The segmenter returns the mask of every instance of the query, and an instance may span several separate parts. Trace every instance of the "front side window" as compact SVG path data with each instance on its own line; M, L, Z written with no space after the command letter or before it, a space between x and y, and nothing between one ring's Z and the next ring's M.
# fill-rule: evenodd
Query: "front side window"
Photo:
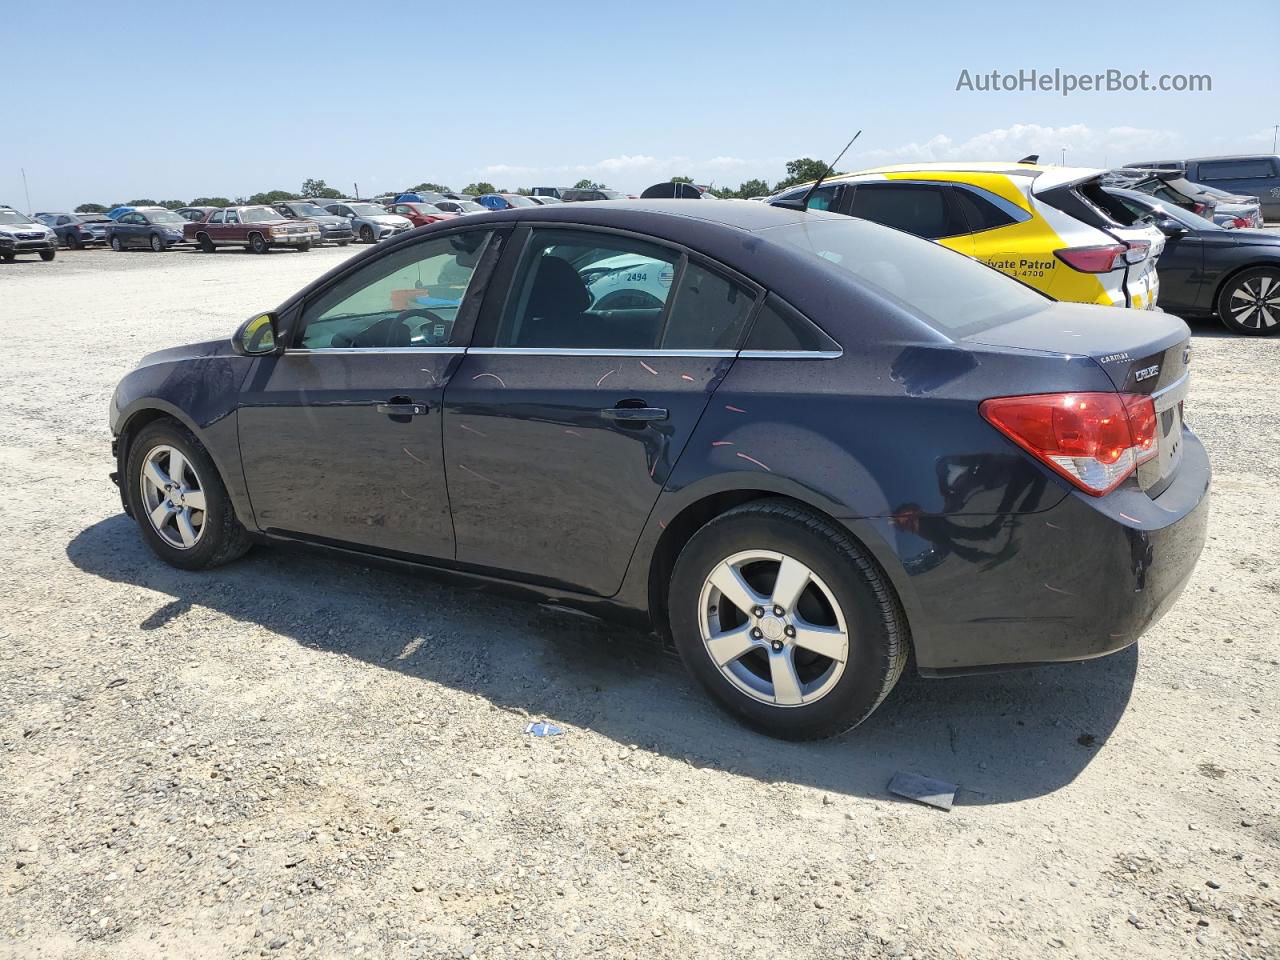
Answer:
M225 213L225 222L229 224L236 224L240 223L240 216L238 211L230 210Z
M208 222L211 223L223 223L225 216L225 211L220 210L213 213Z
M947 187L939 184L886 183L859 183L854 193L851 212L852 216L882 224L931 240L960 235L968 232L967 225L958 220L947 201Z
M396 250L370 262L323 292L304 308L299 345L305 349L439 347L452 345L455 320L469 285L493 234L487 231L472 231L433 239Z

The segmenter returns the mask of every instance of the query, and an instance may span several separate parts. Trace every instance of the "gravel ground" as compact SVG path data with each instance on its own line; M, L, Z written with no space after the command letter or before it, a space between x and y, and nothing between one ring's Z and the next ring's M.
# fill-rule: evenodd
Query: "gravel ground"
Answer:
M217 572L188 575L162 565L143 546L111 486L106 409L113 383L148 350L221 335L351 253L328 248L304 254L62 252L54 263L0 264L0 317L10 341L0 357L0 742L0 957L582 957L737 958L1280 957L1280 803L1277 630L1280 613L1277 410L1280 340L1235 339L1198 325L1188 419L1208 444L1216 471L1210 541L1194 578L1174 610L1134 649L1090 663L939 682L906 677L887 703L854 734L833 742L794 746L757 737L721 717L672 662L643 640L592 622L417 577L282 549L263 549ZM963 787L951 814L890 798L884 785L900 769L945 778ZM537 740L521 733L530 718L563 724L564 736Z

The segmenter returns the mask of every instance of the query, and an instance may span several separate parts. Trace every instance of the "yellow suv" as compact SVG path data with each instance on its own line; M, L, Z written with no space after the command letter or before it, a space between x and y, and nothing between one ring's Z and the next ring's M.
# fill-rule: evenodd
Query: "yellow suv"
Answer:
M825 179L807 205L878 222L931 240L972 257L1059 300L1152 309L1158 297L1157 260L1166 238L1156 227L1136 222L1135 216L1102 189L1103 170L1042 165L1031 163L947 163L888 166ZM804 185L775 196L770 200L799 200L810 187Z

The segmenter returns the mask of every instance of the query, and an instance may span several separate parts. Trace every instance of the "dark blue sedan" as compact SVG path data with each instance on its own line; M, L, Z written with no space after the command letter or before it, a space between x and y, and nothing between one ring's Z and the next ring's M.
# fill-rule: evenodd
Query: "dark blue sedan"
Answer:
M159 558L193 571L235 560L256 542L300 542L401 563L648 625L674 643L690 671L727 710L764 733L797 740L833 735L860 723L890 692L913 653L919 671L934 676L1097 657L1130 645L1176 601L1205 540L1210 472L1203 445L1182 421L1190 355L1187 326L1166 313L1059 303L960 254L875 223L826 213L731 201L650 200L561 205L443 221L408 233L349 260L224 340L155 352L118 384L110 415L123 505Z
M133 211L124 213L108 225L106 235L111 248L116 251L134 247L144 247L159 252L184 243L183 227L188 221L177 213L163 208L139 208Z

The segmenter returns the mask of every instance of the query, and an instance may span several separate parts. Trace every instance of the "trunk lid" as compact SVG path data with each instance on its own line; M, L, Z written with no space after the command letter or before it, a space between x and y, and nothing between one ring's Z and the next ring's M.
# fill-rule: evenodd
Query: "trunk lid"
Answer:
M1170 484L1182 457L1183 404L1189 388L1190 330L1182 320L1160 311L1141 311L1091 305L1058 303L1049 309L966 337L969 342L1043 352L1058 359L1065 355L1088 356L1099 365L1118 392L1153 396L1159 437L1158 455L1137 467L1138 483L1153 499Z

